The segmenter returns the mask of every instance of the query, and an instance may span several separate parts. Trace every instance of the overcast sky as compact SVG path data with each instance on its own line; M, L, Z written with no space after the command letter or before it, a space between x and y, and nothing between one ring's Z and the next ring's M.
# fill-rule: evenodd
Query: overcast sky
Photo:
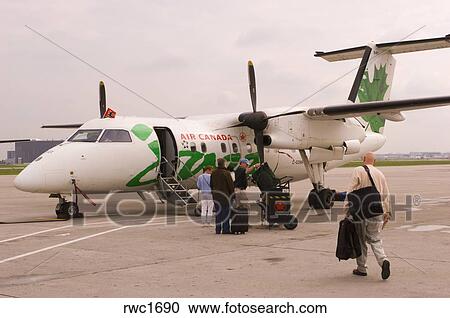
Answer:
M414 34L410 39L444 36L450 32L450 3L443 1L298 1L94 1L14 1L0 0L0 85L1 120L0 139L28 137L37 138L64 138L71 132L39 129L43 123L79 123L98 116L98 80L106 80L108 105L122 115L165 117L159 111L31 32L24 25L31 26L176 116L247 111L251 108L248 94L246 62L250 57L256 65L259 107L289 107L358 65L358 61L329 63L313 56L315 50L330 50L365 44L369 41L397 41L422 26L427 26ZM396 99L450 94L450 49L396 55L397 65L390 99ZM407 121L400 123L388 122L385 130L388 140L381 152L450 151L450 108L406 112ZM345 102L354 77L353 73L303 104L312 106ZM5 151L13 146L1 146L0 158L5 158Z

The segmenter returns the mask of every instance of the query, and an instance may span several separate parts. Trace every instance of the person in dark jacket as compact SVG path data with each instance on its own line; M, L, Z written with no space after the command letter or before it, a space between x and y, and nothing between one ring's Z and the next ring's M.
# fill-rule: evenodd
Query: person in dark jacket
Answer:
M247 179L248 174L252 172L254 169L259 167L259 164L250 167L250 161L245 158L240 159L238 168L235 171L235 179L234 183L235 197L235 206L239 208L240 207L247 207L242 204L242 201L246 201L247 199L245 192L248 186L248 177Z
M216 234L230 234L230 226L229 222L230 214L230 198L234 192L234 186L232 178L230 173L225 167L225 161L222 157L217 160L217 169L212 172L211 177L211 187L215 204L216 210Z

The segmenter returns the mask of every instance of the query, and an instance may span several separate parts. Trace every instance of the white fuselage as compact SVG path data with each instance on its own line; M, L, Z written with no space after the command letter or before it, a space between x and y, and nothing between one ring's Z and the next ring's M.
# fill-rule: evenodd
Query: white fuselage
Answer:
M73 180L84 193L107 193L111 191L142 191L155 189L159 172L166 167L165 158L177 165L176 169L178 176L188 188L195 188L195 179L206 165L214 166L218 158L224 158L231 168L237 165L240 158L247 157L253 165L259 161L252 129L245 127L223 128L234 122L238 114L226 114L222 115L190 117L183 119L124 117L94 119L84 124L79 130L102 130L97 141L87 142L75 142L67 140L61 144L49 150L26 167L15 179L15 184L18 189L29 192L67 194L73 191ZM272 144L265 148L265 159L278 177L290 176L296 181L308 178L304 165L297 149L318 149L318 152L311 153L311 160L327 162L326 170L339 166L348 161L360 158L365 152L378 150L386 142L383 135L365 130L356 119L338 120L312 120L302 114L271 119L264 133L272 136ZM106 130L126 130L132 139L127 142L100 142ZM337 157L331 149L341 149L346 141L350 144L358 144L357 150Z

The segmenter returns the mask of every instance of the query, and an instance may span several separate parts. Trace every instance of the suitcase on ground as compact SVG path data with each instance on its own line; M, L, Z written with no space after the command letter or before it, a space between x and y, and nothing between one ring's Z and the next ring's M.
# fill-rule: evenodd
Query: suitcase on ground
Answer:
M243 234L247 232L248 232L249 226L249 220L248 209L244 208L236 208L231 210L230 229L232 233L237 234Z

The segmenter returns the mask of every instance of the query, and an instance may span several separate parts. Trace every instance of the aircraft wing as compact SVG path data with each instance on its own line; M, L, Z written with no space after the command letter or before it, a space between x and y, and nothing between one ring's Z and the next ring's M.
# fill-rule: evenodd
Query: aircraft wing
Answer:
M8 139L6 140L0 140L0 143L9 143L24 142L32 141L32 139Z
M440 97L435 97L412 99L389 101L380 101L361 103L353 103L347 104L326 106L322 107L310 108L306 111L305 115L312 119L321 119L325 120L336 119L340 119L352 117L356 117L373 114L377 115L399 113L403 111L413 110L445 106L450 105L450 96L442 96Z
M55 124L51 125L44 125L40 127L43 128L47 128L64 129L69 129L78 128L82 126L84 124Z

